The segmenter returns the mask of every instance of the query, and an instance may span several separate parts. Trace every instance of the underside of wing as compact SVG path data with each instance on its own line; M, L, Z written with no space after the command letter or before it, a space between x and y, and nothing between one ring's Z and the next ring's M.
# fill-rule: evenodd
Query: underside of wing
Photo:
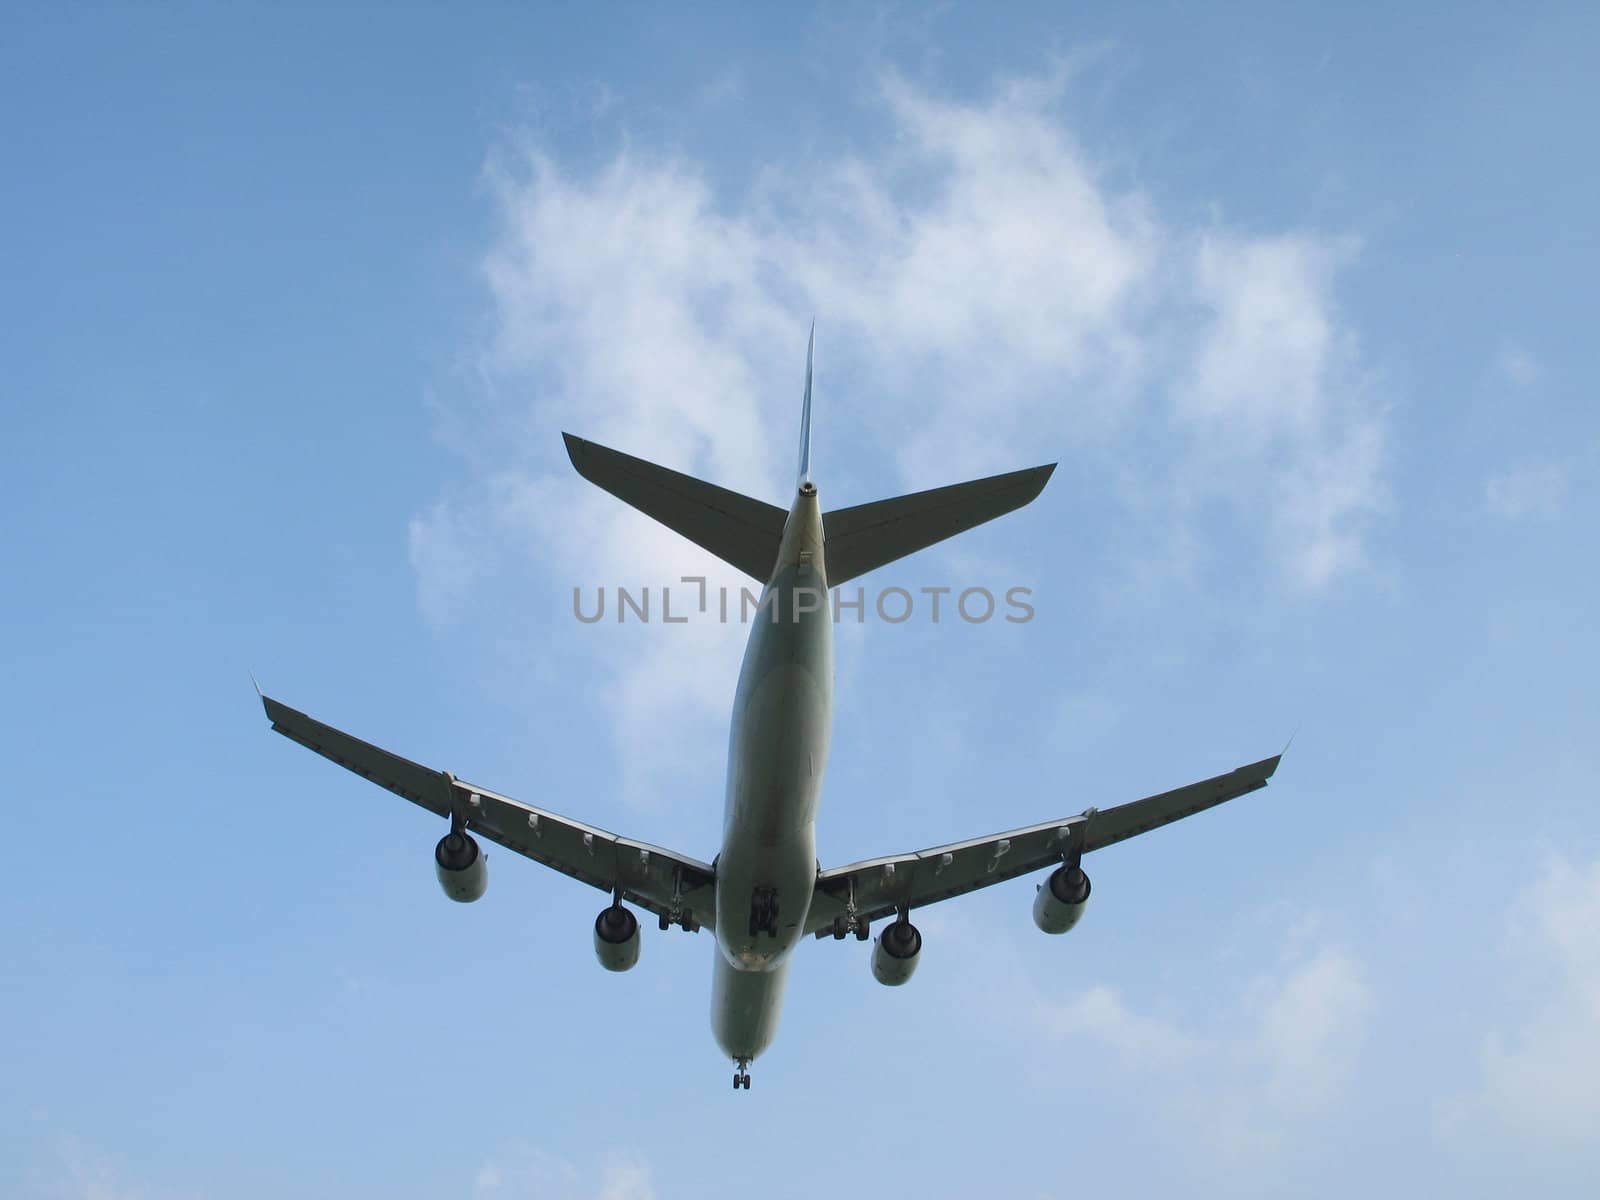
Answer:
M468 828L517 853L604 891L620 890L625 898L671 922L691 929L714 926L714 869L708 864L650 844L622 837L459 781L455 785L465 804Z
M1210 779L1105 810L1089 809L1079 815L911 853L868 860L820 872L806 930L820 936L854 922L869 923L903 909L920 907L1024 875L1186 817L1265 786L1279 763L1278 755Z
M1210 779L1108 809L1093 812L1085 837L1085 851L1095 850L1176 821L1264 787L1277 768L1282 755L1276 755Z
M445 773L420 765L316 720L269 697L262 696L262 701L273 730L362 777L442 817L451 816L452 789L450 777Z
M709 864L663 848L627 838L459 780L449 773L427 768L325 724L271 698L261 698L274 730L370 781L523 856L600 889L615 892L669 922L691 929L713 924L715 871Z

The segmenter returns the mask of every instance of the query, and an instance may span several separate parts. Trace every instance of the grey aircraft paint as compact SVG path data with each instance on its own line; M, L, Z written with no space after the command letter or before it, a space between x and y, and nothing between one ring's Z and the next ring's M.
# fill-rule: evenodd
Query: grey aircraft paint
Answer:
M814 484L802 483L785 526L776 566L756 612L740 675L731 723L723 844L717 863L716 963L711 1024L719 1044L729 1056L744 1063L762 1053L776 1033L790 953L802 937L817 875L814 823L830 742L833 704L832 622L827 590L821 510ZM767 928L756 929L754 915L763 904L776 904Z

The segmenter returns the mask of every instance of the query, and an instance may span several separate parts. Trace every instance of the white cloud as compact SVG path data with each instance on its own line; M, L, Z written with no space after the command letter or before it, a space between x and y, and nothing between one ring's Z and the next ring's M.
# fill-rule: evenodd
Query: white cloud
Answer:
M1568 487L1568 472L1562 465L1550 462L1523 462L1492 476L1485 485L1485 507L1491 514L1509 520L1557 518L1564 510Z
M649 1164L634 1154L615 1155L595 1168L582 1169L565 1158L537 1148L520 1147L509 1149L482 1165L475 1174L475 1193L487 1200L654 1200L656 1192Z
M1204 1013L1183 1024L1135 1012L1115 990L1097 984L1064 1003L1037 1000L1032 1013L1037 1027L1052 1037L1086 1043L1115 1057L1121 1073L1153 1086L1166 1119L1179 1128L1204 1129L1204 1145L1219 1157L1236 1162L1272 1155L1293 1131L1332 1108L1346 1096L1369 1029L1374 999L1361 965L1345 951L1324 946L1308 956L1297 956L1252 981L1230 1019L1220 1027Z
M1352 956L1326 947L1282 977L1264 982L1256 1001L1257 1028L1253 1032L1254 1048L1273 1104L1318 1110L1339 1095L1348 1081L1372 1005L1372 996L1362 970Z
M25 1196L42 1200L174 1200L182 1194L166 1188L156 1189L130 1178L130 1172L103 1153L74 1136L62 1135L55 1140L51 1162L28 1170L24 1180Z
M865 420L892 449L908 488L1036 462L1040 445L1128 444L1156 501L1144 516L1182 551L1169 570L1182 571L1216 504L1229 506L1272 547L1287 581L1313 589L1362 566L1367 526L1384 503L1385 418L1360 386L1354 337L1341 323L1331 293L1354 243L1303 232L1259 238L1219 228L1193 232L1163 221L1147 196L1111 185L1059 115L1063 79L1013 81L979 104L942 98L890 75L878 95L894 136L871 157L847 157L798 177L769 167L750 196L729 200L693 162L625 149L597 172L570 170L542 149L519 144L495 156L488 173L501 227L483 267L493 306L481 367L486 389L523 400L500 406L471 453L483 483L441 501L411 523L411 545L422 607L436 621L460 612L467 588L509 557L537 563L549 578L577 583L668 583L694 562L719 582L740 582L664 530L572 477L555 434L564 428L759 496L783 495L806 322L820 314L824 406L829 360L873 406ZM635 799L664 768L655 755L704 740L722 722L742 638L737 629L690 629L605 640L602 674Z
M597 1200L654 1200L655 1192L650 1169L642 1163L621 1163L606 1166L603 1170Z
M1508 345L1502 348L1495 365L1498 372L1505 381L1520 389L1530 387L1539 380L1541 372L1539 365L1532 355L1520 347Z
M1207 233L1195 254L1195 293L1205 314L1189 380L1174 387L1177 414L1198 440L1187 469L1198 492L1231 494L1238 503L1264 506L1288 575L1304 587L1317 588L1364 563L1364 528L1387 501L1383 477L1385 437L1382 415L1355 380L1354 337L1338 327L1331 299L1334 277L1355 252L1353 241L1332 242L1304 235L1253 238Z
M1012 86L981 106L940 100L891 76L882 93L901 139L901 154L887 163L845 162L833 168L831 191L808 238L784 248L792 266L804 272L808 292L829 320L852 321L880 345L888 364L931 357L964 376L992 381L983 407L1012 408L1029 400L1015 385L1025 380L1059 385L1138 352L1128 319L1155 267L1159 235L1142 197L1108 190L1062 123L1050 114L1050 92ZM972 416L973 395L929 396L929 400Z
M1140 1016L1129 1010L1115 989L1096 984L1065 1004L1041 1006L1035 1015L1039 1025L1053 1036L1064 1038L1083 1037L1111 1050L1124 1062L1140 1067L1169 1069L1192 1059L1200 1048L1196 1040L1175 1026L1156 1019Z
M1195 257L1196 291L1209 316L1196 360L1193 382L1178 391L1177 409L1186 419L1237 429L1254 440L1285 431L1300 434L1314 432L1325 407L1326 376L1336 352L1337 333L1326 300L1333 276L1354 249L1303 236L1248 238L1210 233L1201 237Z
M1600 941L1600 859L1583 867L1557 857L1514 907L1511 941L1523 952L1507 954L1508 993L1524 1021L1486 1036L1477 1051L1482 1081L1475 1087L1440 1099L1435 1108L1437 1130L1448 1140L1467 1140L1488 1133L1540 1151L1575 1150L1600 1159L1595 1133L1600 1127Z

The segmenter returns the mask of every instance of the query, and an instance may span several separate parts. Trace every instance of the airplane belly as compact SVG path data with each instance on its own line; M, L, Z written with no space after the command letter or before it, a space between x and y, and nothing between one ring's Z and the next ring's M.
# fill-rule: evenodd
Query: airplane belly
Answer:
M775 1037L780 1017L790 960L785 959L775 971L759 973L738 970L718 954L714 970L712 1013L712 1029L718 1045L733 1060L752 1061L769 1046Z
M800 829L812 825L828 750L831 698L809 669L795 662L775 665L752 690L736 742L732 748L728 832L736 828L771 846Z
M741 971L762 973L775 970L802 937L817 874L814 841L809 835L784 847L753 847L744 855L725 855L718 865L716 936L722 954L728 963ZM771 923L758 925L758 907L765 902L775 906Z
M732 715L723 845L716 862L717 957L712 1010L713 1030L720 1045L733 1058L747 1062L765 1049L774 1036L792 951L803 936L818 874L813 825L832 731L832 628L813 492L802 494L802 522L786 527L785 546L797 527L807 540L790 558L785 551L755 617L741 672Z
M831 628L786 630L780 626L754 635L741 684L730 748L729 790L723 848L717 863L717 938L727 962L743 971L771 972L802 936L816 878L814 819L827 756L831 719L831 646L815 647L816 638L827 639Z

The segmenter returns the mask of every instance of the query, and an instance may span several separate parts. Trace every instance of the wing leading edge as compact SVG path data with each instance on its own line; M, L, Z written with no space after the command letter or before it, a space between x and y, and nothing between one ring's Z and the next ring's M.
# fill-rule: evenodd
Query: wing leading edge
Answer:
M1266 786L1280 759L1281 754L1181 788L1104 810L1090 809L1079 815L911 853L862 861L819 873L806 931L824 937L837 919L853 912L858 920L871 922L904 908L920 907L995 884L1059 863L1071 852L1087 853L1191 815Z
M620 888L625 898L663 918L692 929L713 924L715 871L709 864L650 844L623 837L456 779L451 773L427 768L316 720L264 695L263 705L274 730L343 767L443 818L459 814L469 830L521 855L607 892Z

